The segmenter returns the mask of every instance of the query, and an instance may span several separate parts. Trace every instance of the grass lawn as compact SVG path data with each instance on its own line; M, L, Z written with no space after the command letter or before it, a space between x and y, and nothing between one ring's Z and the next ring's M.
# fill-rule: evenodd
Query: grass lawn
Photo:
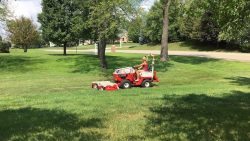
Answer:
M207 51L226 52L240 52L234 49L224 49L216 47L216 45L205 45L200 43L190 42L177 42L173 43L169 43L169 50L172 51ZM160 50L161 46L159 44L157 45L147 44L141 45L137 43L123 43L122 46L122 48L118 48L116 49L123 50ZM66 50L73 52L72 53L76 51L76 49L79 50L94 49L94 45L84 45L86 46L81 45L83 46L74 47L70 47ZM45 50L61 50L64 48L60 47L48 47L50 48L45 48ZM108 43L107 48L112 48L110 47L114 44L109 44ZM120 47L120 45L119 43L115 43L116 47ZM43 47L42 51L44 49Z
M68 47L67 50L74 51L79 50L94 49L95 49L95 45L93 44L89 45L83 45L71 47ZM135 43L125 43L124 42L123 47L128 48L135 46L139 46L139 44ZM48 50L63 50L63 47L48 47L46 48L42 48L43 51L43 49ZM110 48L114 45L117 47L120 47L120 44L119 43L115 43L115 44L107 44L107 48Z
M156 69L161 82L154 87L149 89L135 88L110 92L102 92L91 89L90 85L92 81L110 79L112 71L116 68L133 65L139 63L141 56L130 54L109 54L107 58L109 63L109 68L107 72L101 72L97 65L99 65L97 57L89 55L69 55L65 57L60 54L49 54L46 52L38 49L34 49L25 54L20 50L11 50L12 54L0 54L0 140L19 140L23 141L30 140L112 140L165 140L178 141L182 140L187 141L218 140L240 140L245 141L250 139L250 63L234 62L204 58L172 56L170 63L156 63Z
M205 45L200 43L190 42L176 42L174 43L169 43L169 47L168 45L170 51L208 51L225 52L240 52L237 50L232 48L232 49L229 48L225 49L217 47L215 46L217 45ZM160 44L156 45L147 44L141 45L137 43L124 43L123 45L124 47L120 49L124 50L128 50L126 49L133 50L160 50L161 46Z

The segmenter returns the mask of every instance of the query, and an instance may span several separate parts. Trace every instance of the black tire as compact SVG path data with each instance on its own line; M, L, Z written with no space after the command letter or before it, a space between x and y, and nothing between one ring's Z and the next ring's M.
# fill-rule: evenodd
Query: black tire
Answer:
M124 89L128 89L131 88L132 85L130 81L128 80L123 80L120 85L120 88Z
M101 87L97 90L102 91L106 90L102 87Z
M93 89L97 89L98 91L98 86L99 85L95 84L93 85Z
M141 85L141 87L146 88L152 87L152 82L148 80L144 80Z

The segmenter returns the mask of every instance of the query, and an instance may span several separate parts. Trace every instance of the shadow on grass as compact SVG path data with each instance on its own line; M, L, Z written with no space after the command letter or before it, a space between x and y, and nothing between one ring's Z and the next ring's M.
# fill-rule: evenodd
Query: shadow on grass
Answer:
M180 63L189 64L197 65L195 64L200 64L204 63L213 62L219 61L219 59L215 59L202 57L198 57L184 56L172 56L171 55L170 60Z
M129 46L131 47L127 47L130 48L135 48L139 46Z
M182 140L198 141L227 140L243 140L241 141L249 140L250 136L250 93L246 93L238 91L233 91L233 92L223 97L213 97L205 95L190 94L185 96L178 96L174 95L170 96L166 96L161 100L163 101L162 105L157 106L150 109L151 115L147 117L148 121L145 130L147 136L153 139L177 141Z
M54 56L60 56L58 57L62 56L60 57L66 57L79 56L85 55L85 54L69 54L69 52L66 56L62 54L49 54L47 55ZM86 54L86 56L87 55L89 54Z
M96 72L94 71L98 72L101 71L100 67L100 63L98 57L94 55L80 55L76 57L74 61L75 63L72 67L74 68L73 73L84 73L93 72L91 71Z
M30 71L32 70L32 66L34 66L36 64L45 62L45 60L39 59L23 56L11 56L7 55L9 56L0 56L0 71L10 71L25 72Z
M237 76L239 77L225 78L231 81L231 83L236 84L240 86L246 86L250 87L250 77L245 77Z
M68 113L64 111L53 110L49 110L33 108L23 108L21 109L15 109L0 111L0 140L4 141L7 140L18 140L22 141L31 140L99 140L104 137L99 133L94 131L79 130L81 129L103 128L102 119L96 118L83 120L78 118L76 115Z
M97 56L89 55L80 55L82 56L78 56L75 60L75 64L73 67L76 69L72 72L77 73L86 73L92 71L100 71L100 62ZM113 56L106 56L106 57L108 64L108 70L105 72L103 72L108 74L106 75L111 75L115 69L126 67L131 67L133 66L141 63L141 56L135 57L131 57ZM167 71L168 67L170 67L172 64L168 62L162 62L156 61L156 65L155 66L156 70L160 72L164 72Z
M184 48L184 47L194 49L200 51L241 51L235 47L229 47L222 43L218 45L217 44L201 43L203 42L193 41L185 41L187 42L183 42L179 45Z

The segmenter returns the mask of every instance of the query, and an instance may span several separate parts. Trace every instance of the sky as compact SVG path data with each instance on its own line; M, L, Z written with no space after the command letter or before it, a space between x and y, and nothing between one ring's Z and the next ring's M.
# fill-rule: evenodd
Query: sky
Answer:
M27 17L32 19L36 25L40 26L40 25L37 21L37 15L42 11L41 6L41 1L43 0L8 0L8 6L14 17L17 18L21 16ZM4 31L5 26L4 24L0 23L0 35L2 35L5 39L6 33L5 29Z
M29 18L30 18L34 21L35 25L36 23L39 27L40 25L37 20L37 15L42 11L41 2L43 0L8 0L9 2L9 8L12 12L14 16L14 17L19 18L17 17L23 16ZM153 5L155 0L144 0L144 1L141 5L141 7L147 10ZM4 34L4 31L1 27L0 32L0 34Z
M144 1L141 5L141 7L147 9L145 10L149 10L153 5L156 0L144 0Z
M23 16L29 18L30 18L35 22L38 24L37 22L37 18L38 12L39 14L42 10L41 5L41 1L43 0L9 0L10 4L9 5L10 10L12 11L14 16L17 17Z
M43 0L9 0L10 4L10 8L12 12L13 10L14 16L18 17L23 16L30 18L36 22L37 22L37 16L42 10L41 5L41 1ZM149 9L153 4L155 0L146 0L142 3L141 7L146 8L144 9Z

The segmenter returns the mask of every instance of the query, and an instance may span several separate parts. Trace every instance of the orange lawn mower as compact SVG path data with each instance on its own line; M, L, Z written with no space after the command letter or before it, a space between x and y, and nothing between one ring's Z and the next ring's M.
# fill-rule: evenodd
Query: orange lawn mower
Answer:
M105 90L110 91L119 90L119 88L123 89L127 89L133 87L139 87L148 88L153 86L152 82L159 82L159 80L156 74L157 74L155 70L154 69L155 59L154 55L151 55L147 57L147 61L149 57L152 57L152 62L151 66L148 71L140 71L140 74L138 79L137 76L136 71L137 67L136 66L132 67L120 68L115 70L113 74L113 79L114 83L109 81L100 81L92 82L92 88L99 90Z

